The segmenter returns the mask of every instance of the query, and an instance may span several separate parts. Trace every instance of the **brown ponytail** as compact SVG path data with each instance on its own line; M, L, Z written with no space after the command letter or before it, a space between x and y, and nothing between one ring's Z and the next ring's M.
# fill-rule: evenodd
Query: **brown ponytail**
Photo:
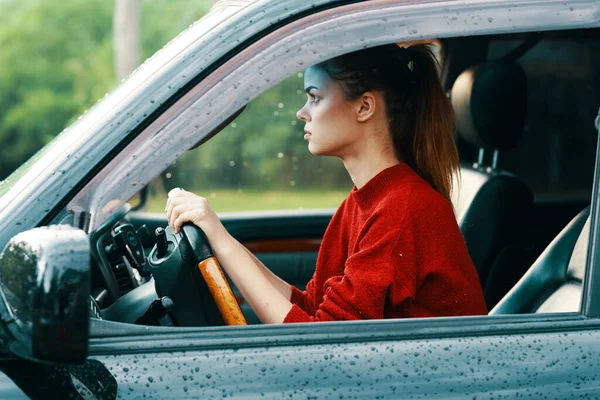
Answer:
M459 156L453 136L455 119L452 105L441 84L439 78L437 61L429 48L425 45L415 45L408 48L409 56L413 63L413 70L416 74L415 101L412 124L413 134L412 152L414 167L421 176L425 179L441 194L450 202L453 180L453 175L459 172Z
M454 118L453 108L439 80L437 60L427 45L415 45L405 48L390 44L349 53L324 62L315 66L326 72L332 79L339 81L348 99L356 99L367 91L380 90L383 94L395 151L398 157L409 165L446 199L450 201L453 179L453 175L459 171L459 161L458 152L453 138Z

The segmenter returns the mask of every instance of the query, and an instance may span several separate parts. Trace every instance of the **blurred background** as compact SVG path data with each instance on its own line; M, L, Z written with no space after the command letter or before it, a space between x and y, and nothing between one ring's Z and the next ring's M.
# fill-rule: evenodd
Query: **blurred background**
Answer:
M0 181L6 177L127 76L140 64L187 27L205 15L213 4L214 0L183 0L159 2L147 0L66 0L49 2L40 0L0 0ZM216 211L238 211L337 207L353 186L339 160L311 156L303 139L303 124L295 118L296 111L305 103L302 72L290 77L251 102L241 116L218 135L199 148L187 153L149 185L145 210L163 212L167 190L174 187L183 187L209 198Z

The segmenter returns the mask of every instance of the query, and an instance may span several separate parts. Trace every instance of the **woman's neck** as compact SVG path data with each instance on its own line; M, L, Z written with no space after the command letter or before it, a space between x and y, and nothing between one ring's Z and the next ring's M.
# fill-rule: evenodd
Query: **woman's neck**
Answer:
M357 189L361 188L370 180L383 170L398 164L401 162L393 153L386 152L382 153L380 152L372 154L369 152L363 152L357 157L349 157L342 159L344 165Z

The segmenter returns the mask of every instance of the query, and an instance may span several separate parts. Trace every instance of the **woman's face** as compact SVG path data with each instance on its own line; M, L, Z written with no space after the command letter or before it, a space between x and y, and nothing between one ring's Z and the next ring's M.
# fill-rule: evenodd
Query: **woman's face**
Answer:
M343 157L351 152L357 145L360 139L360 132L359 125L356 119L356 112L357 102L347 100L339 83L333 80L321 69L314 67L310 67L305 72L304 77L305 91L307 95L307 102L297 113L297 118L305 122L305 138L309 143L308 148L311 153L317 155L325 155Z

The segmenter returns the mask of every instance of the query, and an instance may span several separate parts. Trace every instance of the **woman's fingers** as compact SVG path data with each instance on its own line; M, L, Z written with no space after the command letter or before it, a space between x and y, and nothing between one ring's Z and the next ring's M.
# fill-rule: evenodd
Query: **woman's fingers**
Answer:
M174 208L175 207L182 203L186 201L186 198L182 197L178 197L176 198L169 198L167 202L166 211L167 217L167 221L170 221Z
M207 236L214 237L227 237L219 234L227 232L216 214L212 209L207 199L183 190L177 190L168 198L166 206L166 212L168 225L173 229L173 232L178 233L184 223L190 222L202 229Z
M170 227L177 233L180 229L183 223L187 222L191 222L199 226L199 225L205 218L210 209L210 205L206 199L188 192L188 194L183 194L169 199L167 207L167 220ZM184 214L186 219L180 219ZM175 222L179 220L179 225Z
M176 204L172 204L171 207L170 211L171 211L167 218L169 226L171 226L171 228L174 228L174 223L175 221L182 213L195 209L195 204L187 202L187 203Z
M175 206L185 203L190 201L190 199L198 198L199 197L191 193L181 190L174 193L177 194L168 198L167 203L165 210L167 215L167 220L170 221L171 219L171 215Z
M195 196L194 194L186 191L180 188L176 188L176 189L171 190L168 194L165 210L166 211L167 211L170 204L174 199L178 199L187 197L191 196Z
M194 222L198 215L198 210L196 209L190 209L179 214L172 224L172 228L174 232L174 233L178 233L180 230L183 224L187 222Z

